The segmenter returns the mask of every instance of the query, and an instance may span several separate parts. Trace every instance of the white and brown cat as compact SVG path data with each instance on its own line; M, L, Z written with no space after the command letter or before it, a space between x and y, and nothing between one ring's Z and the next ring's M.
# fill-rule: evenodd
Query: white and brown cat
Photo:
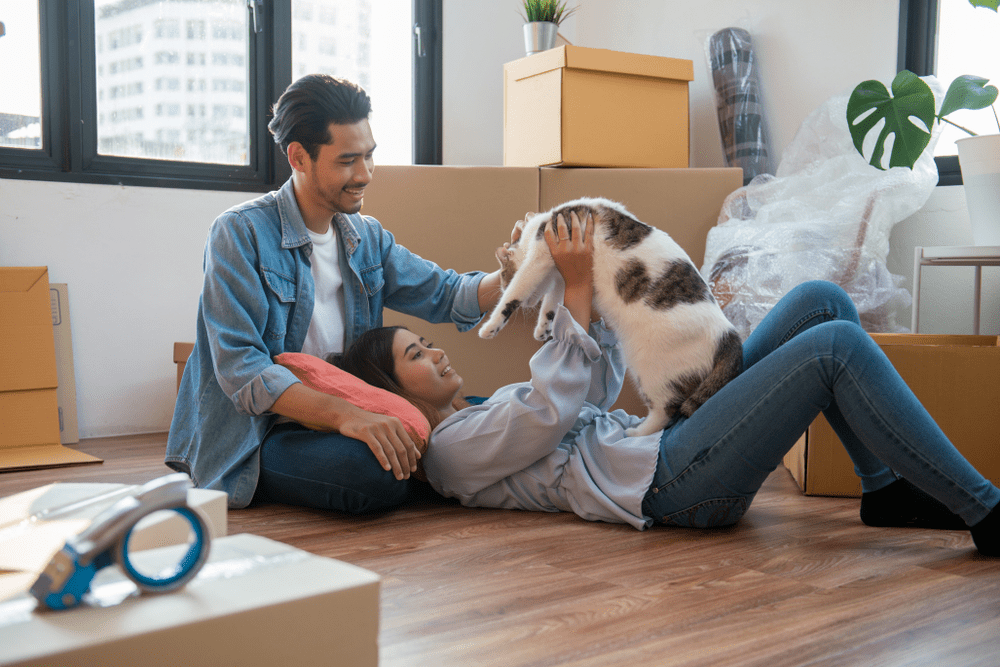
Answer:
M649 411L644 421L628 431L627 435L647 435L663 429L677 411L687 417L742 371L742 340L734 327L724 316L707 285L686 253L667 233L640 221L620 204L606 199L587 198L570 201L527 220L519 239L497 255L501 262L502 298L479 331L480 338L494 338L518 308L541 305L534 338L545 341L551 337L551 323L565 287L544 239L545 225L554 225L561 214L568 224L573 211L583 223L591 213L595 225L593 259L594 301L597 309L620 340L628 369Z

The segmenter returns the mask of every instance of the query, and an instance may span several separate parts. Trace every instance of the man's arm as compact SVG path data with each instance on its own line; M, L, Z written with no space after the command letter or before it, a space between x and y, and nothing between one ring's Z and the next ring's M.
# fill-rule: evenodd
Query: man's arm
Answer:
M483 277L478 288L478 301L481 312L485 313L491 311L498 302L502 293L500 278L500 271L498 270Z
M393 472L397 479L406 479L415 471L420 452L398 418L368 412L338 397L322 393L298 383L291 386L279 396L271 408L271 412L287 417L313 430L322 431L334 431L366 443L384 469Z

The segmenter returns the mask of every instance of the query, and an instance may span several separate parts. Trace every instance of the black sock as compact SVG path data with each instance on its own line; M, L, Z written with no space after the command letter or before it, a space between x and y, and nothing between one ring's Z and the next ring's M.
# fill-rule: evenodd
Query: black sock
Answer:
M975 545L980 553L987 556L1000 556L1000 512L997 506L993 509L987 517L970 529Z
M904 527L931 528L951 530L963 530L968 528L962 519L950 511L947 507L906 480L899 479L888 486L873 492L863 493L861 504L861 519L866 525L878 527Z

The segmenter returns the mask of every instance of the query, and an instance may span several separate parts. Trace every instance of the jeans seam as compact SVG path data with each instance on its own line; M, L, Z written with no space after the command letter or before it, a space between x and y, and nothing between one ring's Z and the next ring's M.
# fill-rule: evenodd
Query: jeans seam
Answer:
M833 311L828 308L826 309L816 310L802 317L789 328L784 337L780 340L779 345L783 345L797 335L804 324L817 317L825 316L827 321L832 321L835 317Z

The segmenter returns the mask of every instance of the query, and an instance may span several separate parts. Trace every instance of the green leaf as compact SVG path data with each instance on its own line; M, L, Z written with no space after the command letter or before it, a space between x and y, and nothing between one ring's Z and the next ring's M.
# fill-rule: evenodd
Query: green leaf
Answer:
M1000 4L1000 0L969 0L971 5L974 7L982 7L990 9L994 11L998 11L998 4Z
M865 81L856 87L849 100L847 110L848 124L856 150L864 156L863 147L865 138L881 120L885 121L869 160L871 165L881 169L886 139L891 135L895 135L889 166L899 166L912 167L928 144L931 136L930 131L935 120L935 97L929 86L910 71L904 69L892 81L892 95L881 82L875 80ZM920 118L926 129L920 127L912 121L911 117Z
M951 83L946 94L938 117L943 117L957 110L962 109L976 110L988 107L996 101L998 94L998 89L991 85L987 86L988 79L972 75L961 75Z

